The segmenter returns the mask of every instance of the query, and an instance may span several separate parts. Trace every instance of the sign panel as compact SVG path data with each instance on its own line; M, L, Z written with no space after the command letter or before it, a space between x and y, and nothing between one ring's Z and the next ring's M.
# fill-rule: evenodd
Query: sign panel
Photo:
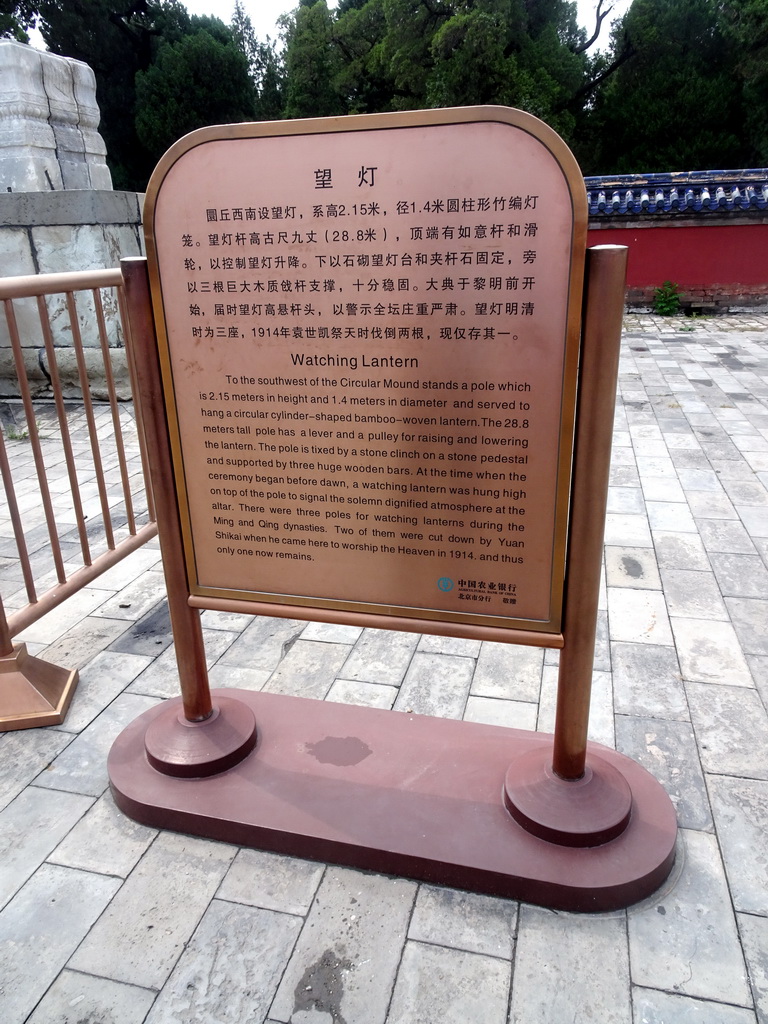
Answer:
M586 218L583 178L562 140L534 117L504 108L465 109L209 128L189 135L166 154L150 182L145 213L148 252L191 594L303 606L557 632L561 615Z

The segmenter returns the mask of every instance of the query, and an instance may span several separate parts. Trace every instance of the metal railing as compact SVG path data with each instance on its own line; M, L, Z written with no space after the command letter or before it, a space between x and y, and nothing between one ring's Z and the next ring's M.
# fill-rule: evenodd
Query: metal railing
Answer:
M0 430L0 469L5 501L0 516L6 520L5 567L16 565L21 586L9 600L17 607L6 611L0 596L0 730L56 722L64 718L60 706L54 718L44 713L41 721L23 707L7 677L9 661L20 654L10 639L156 535L154 507L147 474L143 430L137 410L121 272L117 269L0 279L0 296L5 320L0 316L0 331L5 327L19 398L0 402L12 429ZM119 402L111 358L117 352L126 361L134 404ZM30 369L42 368L44 396L40 396L40 381L30 383ZM94 374L100 378L104 402L92 398ZM60 361L68 362L66 393Z

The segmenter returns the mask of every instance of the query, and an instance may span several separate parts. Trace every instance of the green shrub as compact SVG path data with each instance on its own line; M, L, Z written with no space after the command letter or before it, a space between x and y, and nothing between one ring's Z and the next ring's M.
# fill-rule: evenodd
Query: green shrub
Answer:
M655 313L664 316L672 316L677 314L680 310L679 285L668 280L655 290L653 305Z

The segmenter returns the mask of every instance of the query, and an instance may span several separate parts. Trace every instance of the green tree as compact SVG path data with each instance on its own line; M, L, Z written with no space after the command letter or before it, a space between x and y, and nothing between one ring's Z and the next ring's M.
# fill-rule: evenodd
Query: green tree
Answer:
M768 119L765 114L768 107L768 0L725 0L722 9L724 33L735 49L735 73L742 86L747 136L750 148L749 161L754 166L768 165Z
M718 3L713 0L636 0L614 32L613 42L614 54L627 49L632 55L608 79L602 92L596 96L592 113L592 130L598 145L586 171L605 173L635 173L740 166L748 160L742 87L734 73L736 54L724 31Z
M334 22L325 0L302 0L294 15L284 19L286 44L285 63L286 77L285 116L291 118L318 116L329 116L346 112L346 107L338 88L337 78L341 69L340 51L333 41Z
M0 0L0 38L12 38L22 42L28 42L27 30L34 25L36 18L37 6L34 2L23 0Z
M149 152L160 155L175 141L192 130L206 125L249 120L253 118L255 96L245 56L232 40L224 44L205 29L200 29L176 42L162 44L154 63L145 71L139 71L136 76L136 91L137 103L136 128L139 139Z
M100 131L107 147L107 156L115 187L119 189L143 190L158 156L141 144L135 129L136 106L135 73L145 70L152 64L162 41L177 41L192 30L191 20L185 8L174 0L41 0L38 6L41 19L40 26L45 42L53 53L76 58L89 64L94 71L101 117Z
M273 120L281 118L284 104L284 73L281 59L277 52L276 43L267 36L264 42L258 40L249 17L243 9L241 0L236 0L231 28L234 39L248 61L249 72L256 91L255 108L255 117L259 120Z

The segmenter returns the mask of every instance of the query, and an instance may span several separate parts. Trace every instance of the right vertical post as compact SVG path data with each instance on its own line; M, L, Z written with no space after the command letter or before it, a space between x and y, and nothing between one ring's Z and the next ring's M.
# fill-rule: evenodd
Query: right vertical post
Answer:
M575 780L584 776L603 545L626 278L627 247L604 244L587 249L585 290L576 423L563 624L564 646L561 650L554 741L553 772L562 779Z

